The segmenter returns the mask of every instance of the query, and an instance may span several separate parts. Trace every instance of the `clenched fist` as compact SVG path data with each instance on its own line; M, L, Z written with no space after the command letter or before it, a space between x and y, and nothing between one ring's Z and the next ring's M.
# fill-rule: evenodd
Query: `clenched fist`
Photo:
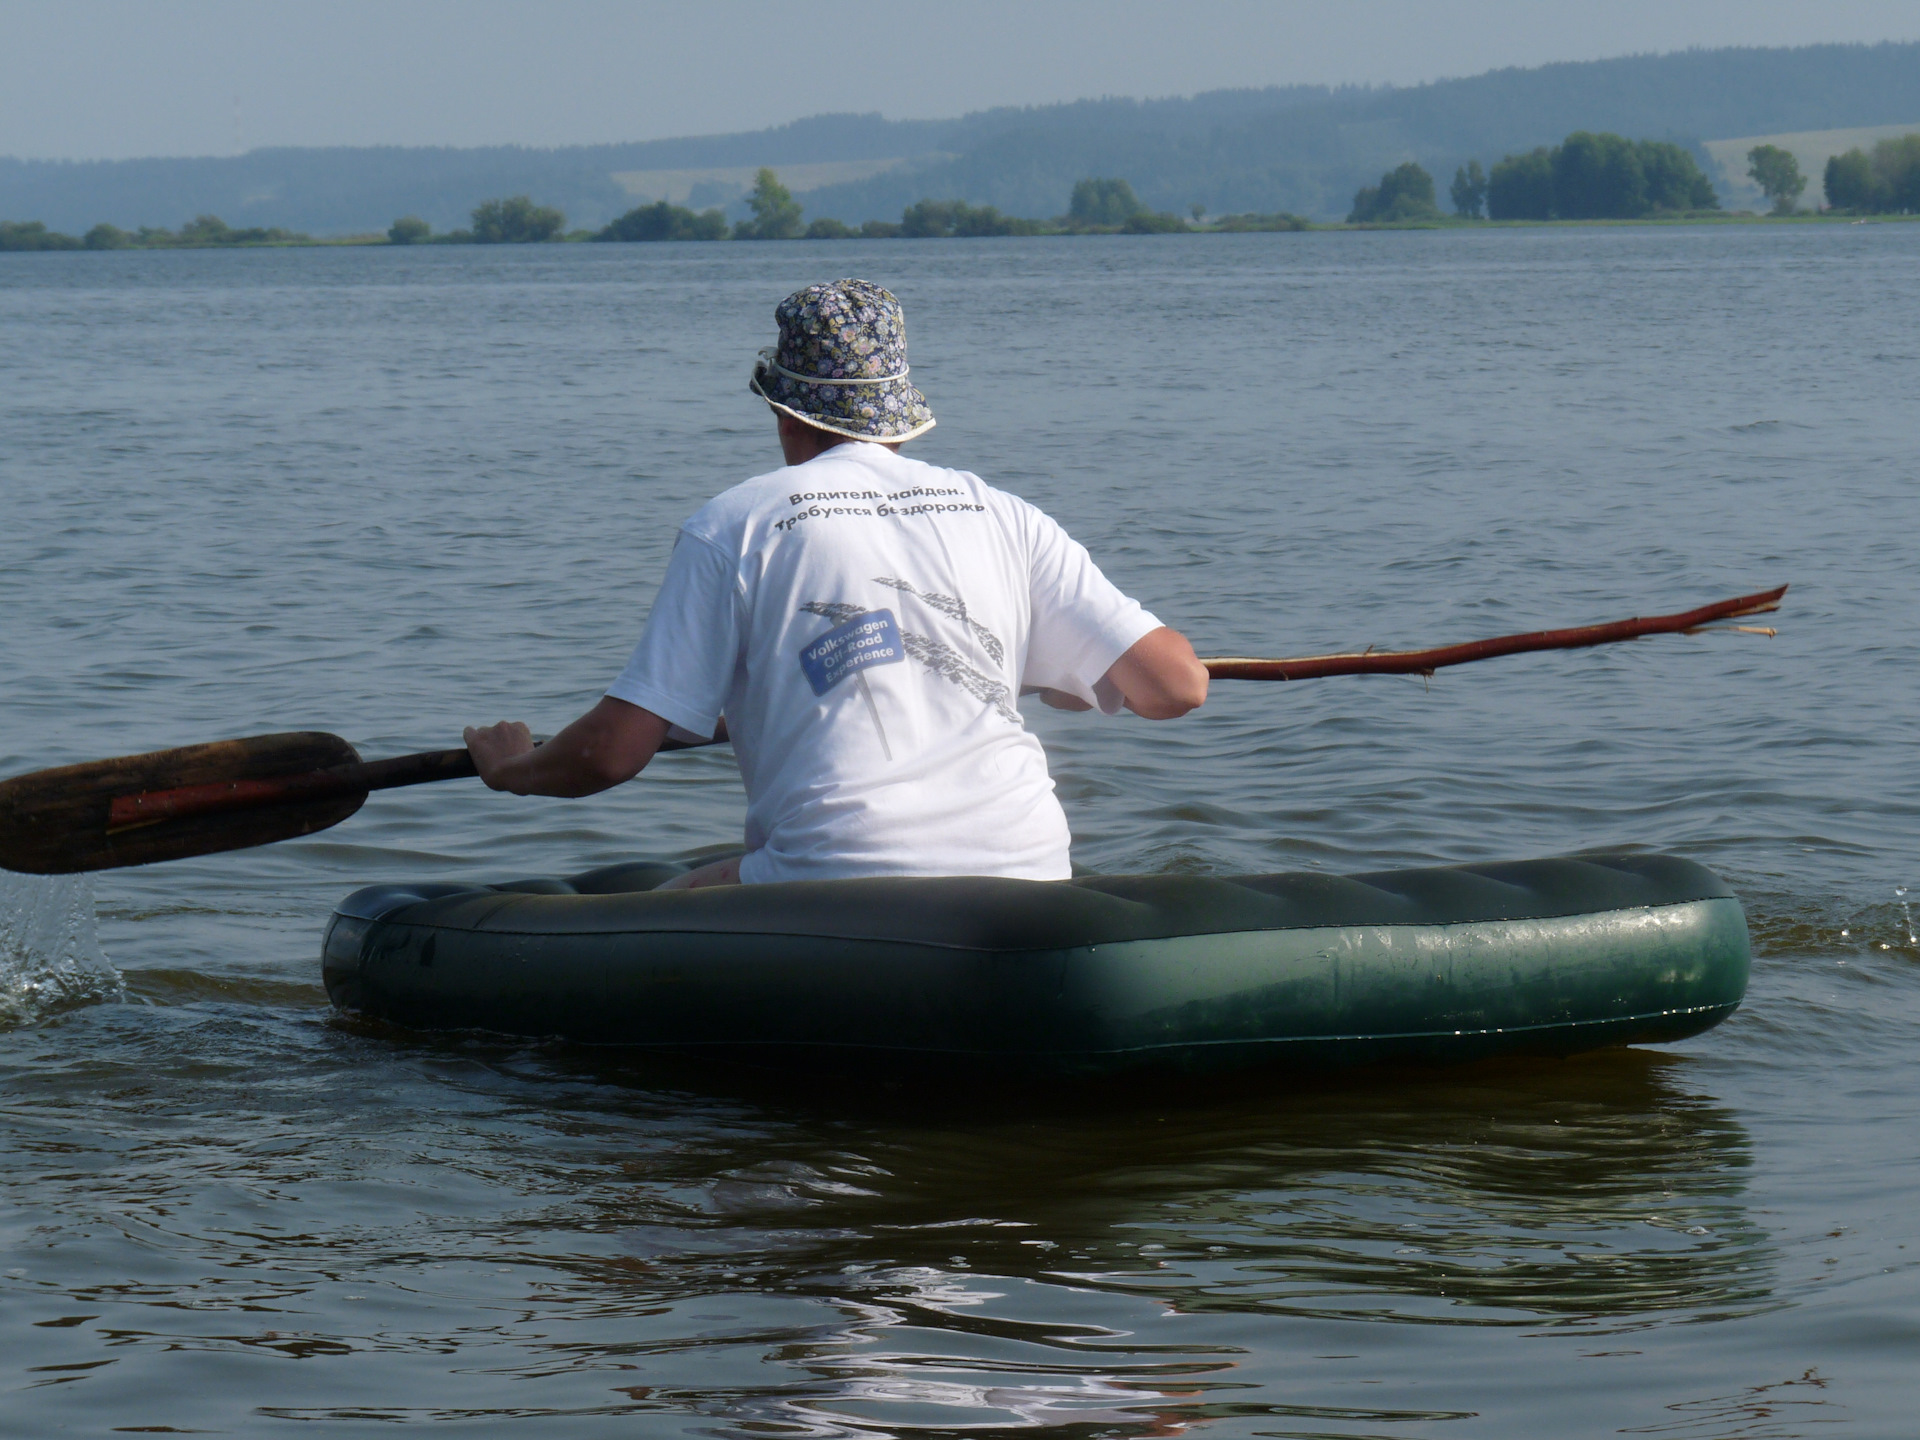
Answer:
M529 727L523 722L502 722L486 727L467 727L462 735L481 779L492 789L501 790L509 788L500 778L500 768L506 762L533 751L535 747Z

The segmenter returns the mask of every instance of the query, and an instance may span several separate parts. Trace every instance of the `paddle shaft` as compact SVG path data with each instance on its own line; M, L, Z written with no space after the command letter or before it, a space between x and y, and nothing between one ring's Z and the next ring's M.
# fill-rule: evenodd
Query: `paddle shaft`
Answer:
M439 781L474 777L478 773L468 750L462 748L409 754L376 761L347 764L283 777L212 782L118 796L109 805L107 833L196 816L268 806L359 796L375 791ZM663 751L694 748L719 741L692 742L668 739L659 747Z
M372 791L474 776L477 772L467 749L452 749L399 756L372 762L356 761L285 773L137 789L112 795L107 811L104 838L225 813L348 801L347 814ZM1569 629L1529 632L1415 651L1349 653L1282 659L1223 657L1203 661L1212 679L1284 681L1352 674L1431 674L1439 668L1511 654L1588 647L1667 633L1690 633L1717 623L1773 611L1788 587L1780 587L1670 615L1643 617ZM719 742L668 740L661 750L693 748ZM338 737L316 736L312 740L330 742L338 753L353 754ZM205 853L205 842L196 840L193 853ZM41 772L49 781L58 772Z

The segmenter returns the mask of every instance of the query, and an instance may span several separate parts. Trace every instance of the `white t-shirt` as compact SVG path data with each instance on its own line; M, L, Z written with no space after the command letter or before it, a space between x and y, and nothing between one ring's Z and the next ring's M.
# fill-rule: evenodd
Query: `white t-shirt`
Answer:
M705 738L724 714L749 797L742 879L750 882L888 875L986 875L1047 880L1069 877L1069 832L1039 745L1015 705L1023 684L1071 692L1113 713L1119 698L1094 687L1119 656L1161 623L1107 581L1084 549L1039 509L964 472L937 468L858 441L734 487L711 501L683 525L642 638L609 693Z

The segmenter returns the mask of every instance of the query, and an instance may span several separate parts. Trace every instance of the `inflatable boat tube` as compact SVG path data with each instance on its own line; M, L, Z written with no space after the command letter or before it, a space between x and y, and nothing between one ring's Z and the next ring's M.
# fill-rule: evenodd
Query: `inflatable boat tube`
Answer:
M324 940L324 984L338 1009L416 1029L460 1028L787 1063L949 1059L1085 1074L1160 1065L1203 1070L1274 1062L1319 1067L1383 1060L1454 1061L1506 1053L1565 1054L1611 1045L1678 1040L1714 1026L1741 1002L1750 964L1745 918L1737 898L1712 872L1675 856L1607 855L1354 875L1089 876L1058 884L972 877L859 879L660 892L652 888L686 867L663 861L610 866L570 878L489 885L389 884L360 889L337 907Z

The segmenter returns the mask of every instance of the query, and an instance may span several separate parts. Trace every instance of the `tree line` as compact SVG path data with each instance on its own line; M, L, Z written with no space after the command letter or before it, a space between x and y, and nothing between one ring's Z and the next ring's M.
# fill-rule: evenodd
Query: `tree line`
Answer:
M1132 234L1180 233L1199 228L1222 230L1285 230L1306 228L1306 222L1290 215L1225 216L1209 225L1203 223L1204 211L1196 206L1193 223L1167 212L1156 212L1139 200L1127 179L1090 176L1074 184L1065 214L1048 221L1003 214L996 206L927 197L906 206L899 222L870 220L857 227L827 216L805 223L802 207L772 169L761 168L746 203L752 215L728 229L719 209L698 214L662 201L630 211L591 238L598 240L738 240L935 238L1117 233Z
M1560 145L1504 157L1487 173L1476 158L1457 169L1448 193L1456 218L1530 221L1624 219L1719 210L1719 201L1709 180L1689 153L1671 142L1645 140L1634 142L1612 132L1572 132ZM1347 218L1348 224L1401 224L1443 221L1432 176L1417 163L1407 162L1383 174L1377 185L1360 188Z
M1631 141L1612 132L1576 131L1559 144L1505 157L1491 168L1481 191L1468 171L1465 197L1471 215L1477 202L1484 204L1486 217L1497 220L1568 220L1629 219L1719 211L1720 201L1712 185L1692 155L1676 143L1652 140Z
M394 221L383 239L393 245L533 244L560 241L617 242L962 237L1038 235L1280 231L1306 230L1309 222L1289 214L1250 213L1205 219L1204 207L1193 206L1193 221L1145 206L1126 179L1090 176L1073 185L1065 214L1047 222L1007 215L993 206L927 198L906 207L899 222L871 220L856 228L829 216L805 222L803 208L771 168L762 168L746 201L750 216L730 225L718 207L699 212L662 200L633 208L596 231L568 230L564 212L523 195L485 201L471 212L471 227L435 234L429 222L409 214ZM202 216L177 232L144 228L132 233L101 224L81 239L52 232L38 222L0 223L0 250L154 248L219 245L314 243L308 236L284 230L233 230L215 216Z
M1719 211L1719 197L1691 154L1669 141L1632 141L1613 133L1575 132L1559 145L1507 156L1487 174L1476 159L1457 169L1450 192L1457 217L1501 220L1620 219ZM1880 141L1871 153L1859 148L1829 158L1823 178L1828 210L1858 214L1920 213L1920 133ZM1423 219L1434 212L1431 180L1417 166L1404 165L1382 177L1380 186L1359 191L1350 222ZM1764 143L1748 150L1748 175L1765 194L1776 217L1794 214L1808 182L1791 151Z
M1824 187L1830 208L1859 214L1920 213L1920 132L1879 141L1871 153L1858 148L1830 158L1824 172Z
M1407 162L1382 175L1379 185L1362 188L1357 192L1347 220L1348 224L1387 224L1441 219L1436 202L1433 177L1415 162Z
M523 195L486 201L471 211L471 227L435 235L427 222L411 215L395 220L383 239L392 244L527 244L564 240L614 242L956 237L1306 230L1310 222L1287 213L1207 216L1196 204L1190 220L1146 206L1125 178L1089 177L1074 183L1065 213L1045 222L1006 214L991 205L925 198L906 207L899 222L871 220L858 227L825 216L806 224L802 207L771 168L762 168L746 201L750 216L730 225L718 207L697 212L663 200L631 209L597 231L567 230L565 213ZM1529 220L1627 219L1719 211L1719 198L1692 156L1676 144L1580 130L1557 145L1506 156L1487 173L1475 159L1457 169L1448 195L1460 219ZM40 222L0 222L0 251L212 247L327 243L282 228L232 228L215 215L200 215L176 231L144 226L130 232L102 222L79 238L50 230ZM1860 214L1920 213L1920 132L1830 158L1823 183L1830 210ZM1444 220L1430 173L1407 161L1355 193L1349 224L1402 224ZM1749 173L1781 215L1792 213L1808 183L1791 152L1766 144L1749 151Z
M730 225L718 207L698 212L663 199L629 210L596 232L565 232L565 216L555 208L534 205L527 196L488 202L473 212L473 228L434 236L426 222L409 216L395 222L387 237L394 243L533 243L564 239L612 242L970 237L1114 233L1135 234L1180 233L1198 229L1229 231L1306 229L1307 222L1291 215L1237 215L1204 222L1204 210L1195 206L1193 222L1145 206L1126 179L1089 177L1074 184L1065 214L1045 222L1004 214L994 206L925 198L906 207L899 222L870 220L857 227L828 216L806 222L803 208L771 168L762 167L745 201L750 216Z
M232 228L215 215L200 215L177 231L143 226L131 232L107 223L97 224L80 237L49 230L42 222L0 222L0 251L43 250L113 250L135 248L196 248L313 243L309 235L279 228Z

